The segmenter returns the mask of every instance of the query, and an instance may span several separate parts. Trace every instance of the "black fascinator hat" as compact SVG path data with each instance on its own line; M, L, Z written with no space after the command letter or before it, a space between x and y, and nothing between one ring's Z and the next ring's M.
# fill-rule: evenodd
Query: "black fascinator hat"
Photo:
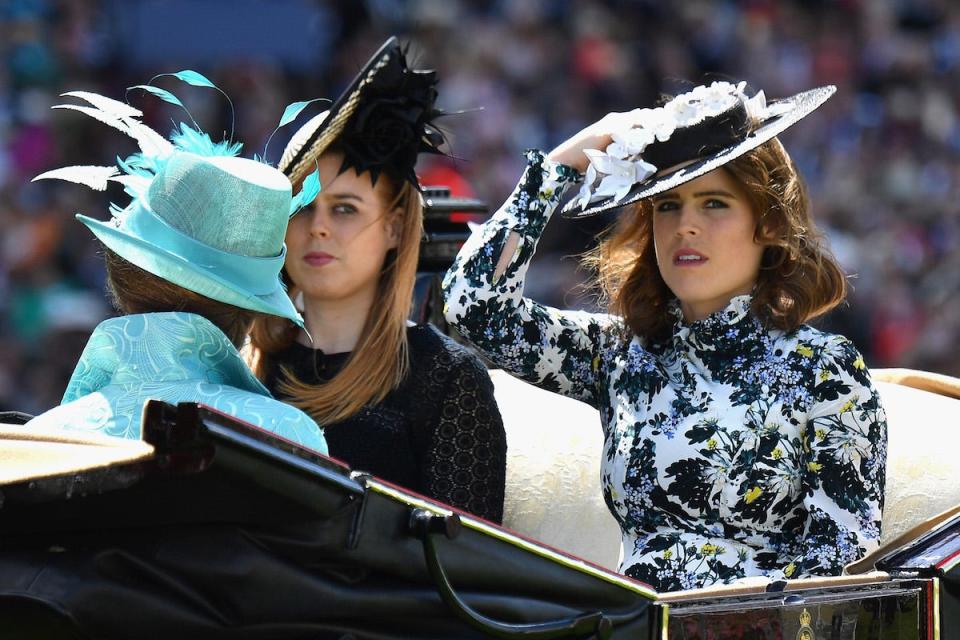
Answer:
M587 217L628 205L679 186L722 166L767 142L809 114L825 102L837 90L832 86L815 88L768 104L762 91L749 98L744 92L745 83L713 82L677 96L662 106L623 113L612 142L605 150L585 150L590 162L581 191L562 209L563 216L574 218Z
M317 158L334 144L343 151L344 159L340 172L353 168L358 174L369 170L374 185L382 172L398 182L407 181L420 188L414 169L418 153L442 153L439 148L445 139L431 122L443 114L433 106L437 97L435 72L431 70L415 70L408 67L405 52L396 37L391 37L382 45L329 110L311 119L296 132L284 151L278 166L295 185L314 170Z

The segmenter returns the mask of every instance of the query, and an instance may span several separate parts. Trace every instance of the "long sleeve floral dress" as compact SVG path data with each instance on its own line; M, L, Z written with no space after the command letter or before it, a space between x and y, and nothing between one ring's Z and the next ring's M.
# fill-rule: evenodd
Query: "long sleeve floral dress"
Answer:
M678 308L671 338L655 343L630 333L620 318L605 314L559 311L523 298L524 277L539 238L566 185L580 180L574 169L547 161L540 152L531 151L520 184L504 206L468 240L445 278L446 319L505 370L542 387L586 402L599 409L605 436L601 479L605 500L622 529L622 572L664 591L695 588L760 574L776 579L839 574L844 565L878 546L885 477L886 419L862 358L849 340L805 325L790 333L765 328L750 311L750 296L735 297L728 307L700 321L685 325ZM495 279L495 267L511 231L521 240L504 273Z

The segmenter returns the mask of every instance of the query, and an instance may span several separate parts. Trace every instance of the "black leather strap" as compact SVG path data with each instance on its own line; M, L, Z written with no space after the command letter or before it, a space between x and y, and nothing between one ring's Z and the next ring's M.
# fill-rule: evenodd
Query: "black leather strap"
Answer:
M472 608L455 592L438 557L436 536L442 534L451 540L458 535L461 527L459 516L453 514L446 516L438 515L422 509L414 509L410 515L410 532L421 539L428 569L442 599L458 617L470 626L492 637L507 639L521 638L527 640L551 640L555 638L596 638L604 640L610 637L615 625L627 622L642 614L646 609L645 605L634 611L615 615L606 615L601 612L588 613L571 618L541 623L517 624L501 622L483 615Z

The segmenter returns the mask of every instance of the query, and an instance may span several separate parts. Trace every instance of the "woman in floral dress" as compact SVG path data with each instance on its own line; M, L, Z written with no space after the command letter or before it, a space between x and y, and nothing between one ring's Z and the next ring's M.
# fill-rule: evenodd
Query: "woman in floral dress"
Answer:
M741 84L715 83L678 96L661 107L606 116L547 155L529 150L527 169L507 203L466 243L444 281L447 319L505 370L542 387L598 407L605 435L601 477L605 499L622 530L622 572L664 591L695 588L751 576L779 579L840 574L844 566L877 546L880 536L886 449L886 418L862 358L850 341L804 324L844 300L845 278L815 231L801 178L776 135L815 109L834 92L828 86L767 105L762 92L748 99ZM542 231L570 184L584 184L564 212L579 217L623 206L617 226L604 236L591 261L609 302L609 314L558 311L523 297L524 276Z

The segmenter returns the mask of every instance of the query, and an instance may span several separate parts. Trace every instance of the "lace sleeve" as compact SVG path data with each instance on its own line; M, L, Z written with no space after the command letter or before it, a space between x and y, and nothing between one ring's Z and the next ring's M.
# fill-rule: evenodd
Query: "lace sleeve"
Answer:
M498 524L502 522L506 466L506 437L500 413L495 400L492 381L482 364L473 355L457 358L448 352L440 356L441 360L431 373L430 387L436 394L437 418L422 470L425 491L438 500Z

